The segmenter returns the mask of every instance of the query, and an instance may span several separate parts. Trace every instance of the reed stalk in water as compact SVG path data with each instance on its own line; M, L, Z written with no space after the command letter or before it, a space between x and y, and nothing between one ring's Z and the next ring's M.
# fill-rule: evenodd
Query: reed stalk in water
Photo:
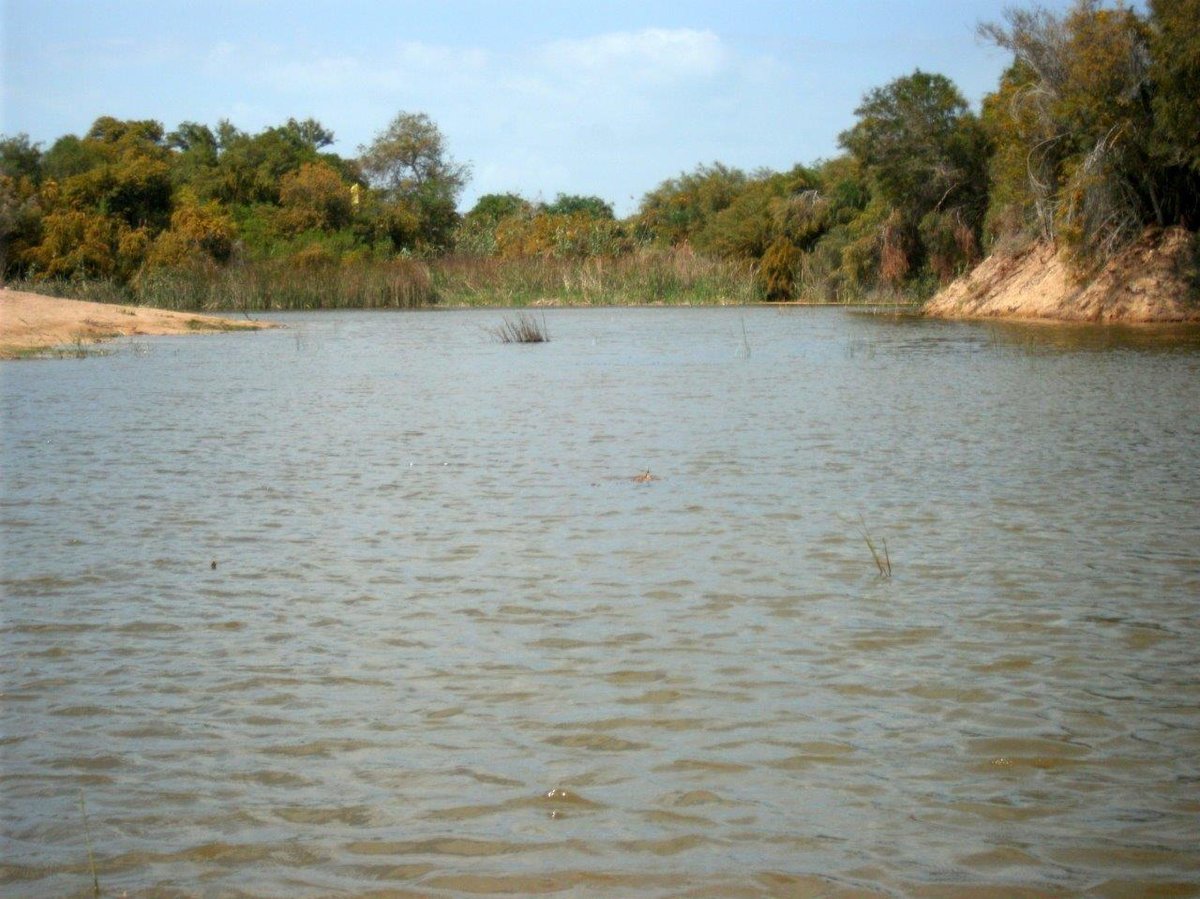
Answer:
M101 891L98 879L89 827L86 812L84 792L80 788L79 801L81 813L84 826L85 845L87 852L89 867L92 877L94 898L98 899L101 895Z
M865 520L860 515L860 531L870 551L877 568L880 578L890 579L892 575L892 567L885 537L881 539L882 555L879 548L866 528Z

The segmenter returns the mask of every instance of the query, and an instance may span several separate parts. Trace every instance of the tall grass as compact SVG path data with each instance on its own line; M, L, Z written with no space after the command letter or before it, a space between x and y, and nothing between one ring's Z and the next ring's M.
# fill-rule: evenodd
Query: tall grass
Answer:
M416 308L436 303L428 265L416 260L395 260L386 262L358 262L346 265L299 266L282 261L255 262L202 270L155 270L141 275L130 285L136 301L142 304L173 309L197 309L209 311L243 311L366 308Z
M54 297L59 297L103 303L122 304L136 302L128 287L115 280L109 279L79 279L46 280L18 279L7 282L7 286L14 290L26 291Z
M305 265L285 260L250 261L192 269L154 269L141 272L127 285L102 280L26 281L11 284L16 289L107 302L139 304L177 310L246 311L396 307L414 308L434 305L516 307L551 305L711 305L759 302L752 263L708 259L684 250L647 249L615 257L560 258L539 256L507 258L493 256L457 255L430 259L362 260Z
M440 301L448 305L524 307L538 305L707 305L755 303L761 299L754 283L752 264L710 259L686 251L649 249L614 257L565 258L536 256L509 258L481 256L450 256L436 261L431 267L433 284Z
M428 265L418 261L359 262L343 265L299 266L278 260L188 269L154 269L140 273L126 286L112 281L82 280L13 282L10 287L51 295L106 302L143 305L174 310L227 311L248 311L394 307L409 308L428 306L436 302Z

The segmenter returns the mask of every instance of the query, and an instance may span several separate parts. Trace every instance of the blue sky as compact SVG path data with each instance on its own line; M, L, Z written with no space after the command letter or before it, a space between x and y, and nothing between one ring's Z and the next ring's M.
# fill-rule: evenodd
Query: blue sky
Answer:
M1007 57L975 39L976 23L1002 17L1002 0L723 2L545 2L238 0L1 0L3 92L0 96L0 133L24 133L47 146L64 133L82 134L99 115L158 119L169 129L187 120L213 125L223 117L250 132L294 118L314 117L337 135L336 152L351 157L400 111L425 112L438 122L454 158L473 166L463 208L483 193L512 191L549 201L559 192L600 195L625 215L658 183L704 162L781 169L837 153L836 134L853 124L853 110L866 91L918 67L950 76L973 104L994 86ZM1063 9L1068 0L1049 0L1050 8Z

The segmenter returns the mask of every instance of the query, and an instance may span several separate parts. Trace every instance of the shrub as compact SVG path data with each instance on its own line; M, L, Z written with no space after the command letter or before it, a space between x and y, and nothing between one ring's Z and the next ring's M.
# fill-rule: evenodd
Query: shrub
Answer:
M296 171L285 174L280 180L280 196L281 210L278 217L282 230L291 235L312 229L335 230L350 224L352 210L351 189L329 165L318 162L302 164Z
M764 255L757 272L756 283L767 301L786 301L793 298L796 270L801 253L790 240L784 237L779 237L773 242Z

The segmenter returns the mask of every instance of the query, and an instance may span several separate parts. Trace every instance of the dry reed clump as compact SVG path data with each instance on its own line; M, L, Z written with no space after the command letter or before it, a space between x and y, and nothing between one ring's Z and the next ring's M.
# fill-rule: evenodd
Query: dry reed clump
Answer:
M518 313L514 319L505 318L503 324L486 329L501 343L541 343L550 341L549 334L544 318L540 321L529 313Z

